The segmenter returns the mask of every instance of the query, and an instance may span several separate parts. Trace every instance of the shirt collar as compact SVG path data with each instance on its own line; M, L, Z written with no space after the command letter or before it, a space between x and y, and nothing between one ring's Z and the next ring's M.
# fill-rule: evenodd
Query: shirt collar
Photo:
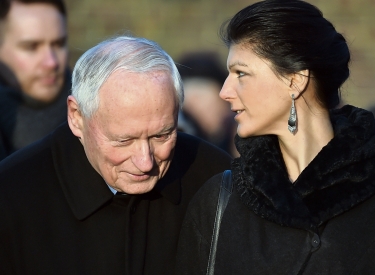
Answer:
M118 190L116 190L109 185L107 184L108 187L113 194L116 195L117 191Z

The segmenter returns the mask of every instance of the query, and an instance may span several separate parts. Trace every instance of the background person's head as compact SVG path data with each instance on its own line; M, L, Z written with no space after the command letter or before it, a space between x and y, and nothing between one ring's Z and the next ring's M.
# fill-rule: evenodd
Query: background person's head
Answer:
M222 39L228 46L240 44L251 49L260 58L269 61L276 75L282 77L308 69L310 81L315 87L317 101L324 108L329 109L334 108L340 103L340 88L349 76L348 64L350 59L349 49L343 36L336 31L332 24L323 17L321 11L311 4L297 0L266 0L251 5L238 12L232 19L222 26L221 33Z
M186 53L178 60L179 69L184 85L184 90L185 98L179 121L179 129L190 134L197 136L206 140L234 155L237 154L233 146L234 128L233 116L228 104L219 97L219 93L227 75L225 67L221 62L219 54L213 51L195 51Z
M183 89L179 73L171 57L155 43L146 39L127 36L120 36L103 42L85 52L77 62L72 75L72 94L68 99L68 122L73 133L80 139L90 163L109 185L117 190L132 194L136 194L148 192L154 187L158 180L164 176L169 167L173 154L176 138L178 110L183 100Z
M179 60L179 69L184 85L184 92L185 96L184 103L182 110L185 118L193 124L196 129L192 134L205 139L221 147L226 146L222 144L227 142L226 137L231 134L230 124L234 120L230 111L228 103L220 99L219 93L227 75L225 68L221 62L218 54L214 52L203 51L201 52L192 52L184 54Z
M59 0L0 0L1 11L0 12L0 61L10 68L15 75L24 94L38 101L47 102L53 101L59 93L64 83L65 73L68 59L67 38L66 13L65 7L63 1Z

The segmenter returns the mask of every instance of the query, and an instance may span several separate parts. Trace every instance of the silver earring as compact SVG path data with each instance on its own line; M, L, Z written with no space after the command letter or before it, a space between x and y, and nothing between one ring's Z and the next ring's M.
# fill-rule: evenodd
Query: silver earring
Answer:
M294 94L292 94L292 105L290 111L290 115L288 121L288 130L293 134L295 134L297 130L297 116L296 112L295 103Z

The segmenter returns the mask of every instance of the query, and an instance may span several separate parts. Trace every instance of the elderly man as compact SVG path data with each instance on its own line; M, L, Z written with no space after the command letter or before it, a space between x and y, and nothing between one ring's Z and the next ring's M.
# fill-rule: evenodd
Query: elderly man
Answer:
M178 112L183 100L183 89L178 71L170 57L154 42L141 38L120 36L103 42L86 52L77 62L73 72L72 95L68 97L68 123L61 126L40 142L18 151L0 163L0 274L164 274L173 274L177 241L182 221L189 201L203 183L217 173L229 167L231 158L228 154L204 141L176 131Z
M5 156L45 136L59 125L66 120L66 98L69 93L71 81L67 67L68 52L66 42L67 38L65 5L61 0L0 0L0 133L3 140L5 153L0 155L0 159Z

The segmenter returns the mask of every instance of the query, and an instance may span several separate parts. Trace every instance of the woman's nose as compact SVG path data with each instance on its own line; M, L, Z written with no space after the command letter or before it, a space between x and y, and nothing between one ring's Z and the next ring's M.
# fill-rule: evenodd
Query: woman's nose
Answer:
M234 98L235 93L234 92L233 88L231 86L230 76L228 76L225 81L223 85L219 94L220 98L226 101L229 101Z

